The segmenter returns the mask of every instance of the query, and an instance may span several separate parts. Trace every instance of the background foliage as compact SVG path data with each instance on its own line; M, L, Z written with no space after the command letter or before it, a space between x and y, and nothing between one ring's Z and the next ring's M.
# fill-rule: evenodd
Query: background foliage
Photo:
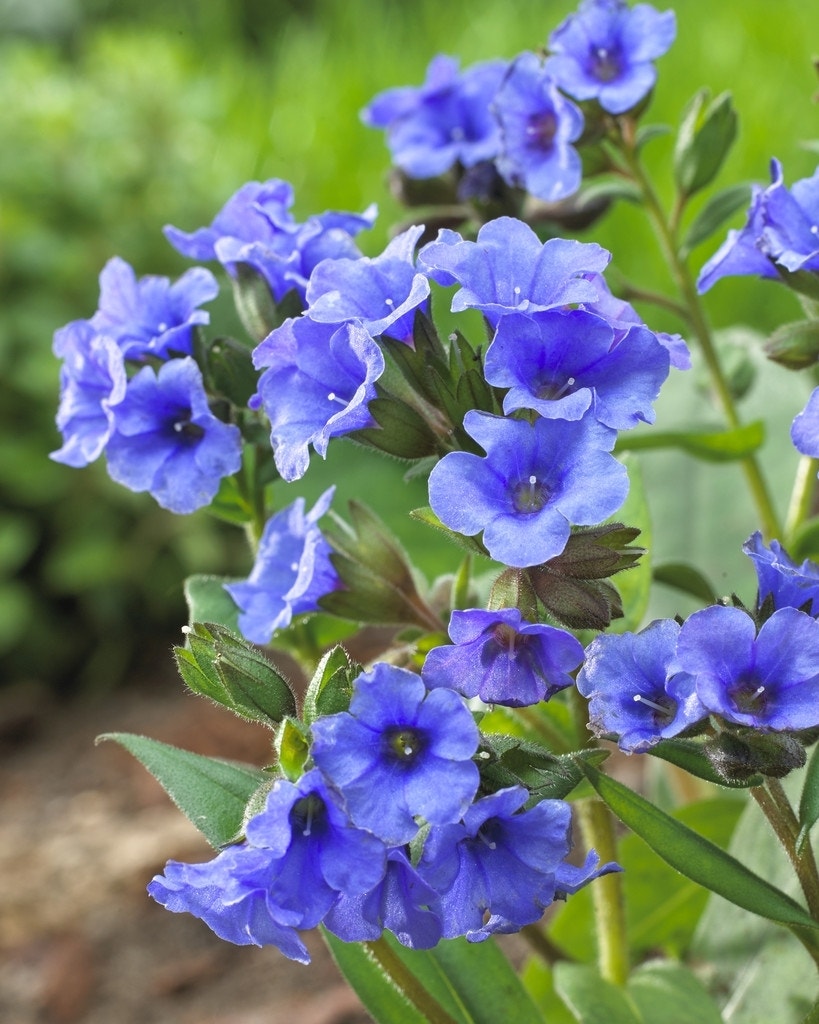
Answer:
M396 2L313 0L192 0L174 5L96 0L1 0L0 5L0 345L0 648L4 681L34 676L71 689L114 684L150 636L163 648L185 617L181 581L190 571L242 571L242 538L203 514L182 518L162 512L150 499L109 484L102 464L77 472L46 460L59 441L53 425L59 373L49 347L55 327L94 312L100 267L117 253L140 273L180 274L187 266L160 234L165 222L189 230L207 223L229 195L246 180L282 177L294 183L299 217L328 208L359 210L376 200L381 211L376 229L360 241L368 253L379 252L400 210L389 193L383 137L359 124L358 111L376 92L394 85L420 83L430 57L440 51L460 55L464 64L537 47L573 2L468 0ZM769 0L677 0L678 40L660 63L659 85L647 121L676 124L694 86L732 90L740 116L740 138L723 171L723 181L765 180L771 154L783 158L788 183L813 171L817 153L805 144L819 137L812 56L819 51L819 24L808 3L780 0L773 16ZM695 465L683 455L647 455L643 465L654 518L655 555L659 561L685 555L711 575L718 592L749 580L738 546L754 527L751 510L736 503L739 469ZM718 327L742 321L753 329L732 335L742 373L757 360L758 337L799 312L786 292L746 277L722 282L708 297L708 310ZM796 459L786 438L788 424L807 396L786 372L769 366L762 386L749 390L745 415L776 408L775 431L765 452L783 508ZM612 249L618 269L647 287L670 288L653 242L637 210L621 204L587 236ZM338 445L329 468L345 479L339 497L363 494L387 517L425 502L423 482L414 480L409 497L398 485L403 469L385 460L376 481L351 445ZM693 375L675 381L659 406L659 423L717 422ZM418 561L427 572L444 570L459 557L412 523L394 523L406 540L413 529L427 548ZM316 496L328 482L319 465L287 492ZM647 151L650 165L668 168L671 142L659 137ZM211 308L221 331L232 324L228 295ZM677 328L667 316L646 307L640 310L654 328ZM692 254L697 266L713 251L710 243ZM657 613L674 614L673 602Z

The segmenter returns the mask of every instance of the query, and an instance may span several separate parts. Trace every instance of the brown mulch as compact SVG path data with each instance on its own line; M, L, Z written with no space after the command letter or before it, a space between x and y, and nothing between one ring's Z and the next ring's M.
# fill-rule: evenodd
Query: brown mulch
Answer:
M169 860L207 860L214 853L171 803L159 785L125 751L110 742L95 748L94 737L106 731L138 732L202 753L263 764L269 760L270 733L185 693L169 661L148 684L123 689L92 703L61 705L34 687L0 692L0 1021L16 1024L355 1024L370 1020L336 969L317 933L304 936L314 962L308 967L290 962L275 949L233 946L218 939L199 921L185 914L170 914L147 897L145 885Z

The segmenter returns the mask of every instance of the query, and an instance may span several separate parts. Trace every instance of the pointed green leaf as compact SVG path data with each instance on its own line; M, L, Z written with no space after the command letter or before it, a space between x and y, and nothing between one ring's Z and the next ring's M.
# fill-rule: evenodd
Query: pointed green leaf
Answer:
M750 200L751 189L749 184L743 183L726 187L712 195L693 221L686 233L681 246L681 255L686 256L697 246L705 241L721 228L724 224L737 210L747 207Z
M410 516L444 533L456 544L469 552L476 553L488 558L488 553L481 543L474 537L466 536L451 530L443 524L429 506L415 509L410 511Z
M678 188L684 197L692 195L710 183L717 174L736 137L738 121L730 93L724 92L709 103L710 95L708 89L701 89L694 97L686 109L676 142L674 154L674 172Z
M303 714L304 724L309 725L319 717L347 710L350 703L354 680L361 670L361 666L352 662L344 648L338 645L326 653L320 661L310 682L305 697Z
M125 748L157 779L177 806L202 833L211 845L218 848L235 841L241 832L246 804L268 777L259 769L192 753L144 736L117 732L100 735L96 741L112 740Z
M645 1024L635 1013L622 989L603 979L595 968L588 965L560 962L554 965L554 979L555 989L572 1012L579 1024Z
M234 581L230 578L203 574L197 574L186 578L184 585L184 592L189 612L189 625L199 622L219 623L238 634L238 609L223 584Z
M656 431L634 434L618 439L615 451L679 448L691 455L706 461L719 462L742 459L756 451L764 441L765 434L763 421L755 421L741 427L725 431Z
M654 961L641 966L631 976L627 985L627 992L646 1024L724 1024L719 1009L705 988L689 969L682 964L670 961Z
M579 761L580 766L599 795L619 818L675 869L699 884L751 912L792 928L819 930L819 922L814 921L806 910L784 893L750 871L742 864L619 782L602 774L586 762Z
M799 812L800 831L796 843L796 851L800 855L805 844L808 840L810 831L819 818L819 743L815 747L808 763L800 799Z
M717 601L717 597L711 585L704 575L692 566L685 563L669 562L654 567L653 576L655 581L675 588L680 591L691 595L701 600L707 604L712 604Z

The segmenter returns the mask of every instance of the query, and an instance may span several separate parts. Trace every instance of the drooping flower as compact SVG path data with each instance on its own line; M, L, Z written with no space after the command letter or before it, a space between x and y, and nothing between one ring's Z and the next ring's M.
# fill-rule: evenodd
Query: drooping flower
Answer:
M275 873L275 864L268 851L255 849L245 843L227 847L211 861L199 864L190 864L168 861L163 875L157 875L148 886L148 893L169 911L189 913L201 919L220 938L239 945L275 946L289 958L306 964L310 962L309 953L294 927L280 923L276 917L276 908L270 905L268 897L271 878Z
M565 801L545 800L524 811L529 794L525 787L513 786L476 801L466 812L463 822L431 829L418 867L423 878L439 892L444 938L465 935L469 941L482 941L493 933L509 933L537 920L558 895L573 891L604 872L620 869L612 863L599 868L593 851L584 869L564 873L564 861L570 850L571 809Z
M345 941L372 941L380 937L385 928L391 931L402 945L416 949L434 948L442 937L440 918L434 909L437 905L438 897L434 889L423 880L401 847L389 851L385 876L374 888L359 895L340 895L326 915L324 923L327 929Z
M163 363L158 372L146 365L128 382L124 398L116 405L114 430L106 446L109 475L117 482L134 491L149 491L162 507L181 514L190 513L212 502L223 477L238 472L241 465L241 434L236 426L222 422L210 410L200 371L192 358L187 357Z
M49 456L56 461L75 467L83 467L94 461L104 449L114 428L114 407L124 399L127 381L122 352L114 340L97 332L88 320L77 320L55 331L53 347L54 354L62 359L60 400L55 423L63 436L63 445Z
M696 693L694 677L686 672L672 669L680 627L674 620L657 620L640 632L597 636L587 648L585 662L577 678L578 691L589 700L589 727L597 736L614 735L621 749L628 752L643 751L661 740L675 736L708 715Z
M530 316L512 315L502 318L485 358L485 377L490 384L510 389L503 400L504 412L509 413L518 409L533 409L546 418L579 419L591 408L595 418L607 426L619 430L631 429L641 421L654 422L653 402L668 374L670 363L668 351L646 327L633 326L616 338L613 328L601 317L582 310L559 311L551 310Z
M496 157L499 142L497 125L490 113L490 104L506 70L505 61L493 61L477 64L460 73L457 59L438 54L429 64L424 86L390 89L376 96L362 112L362 119L366 125L386 130L388 143L394 163L413 178L429 178L442 174L458 163L467 168Z
M224 585L240 610L239 627L243 635L254 643L267 644L274 632L289 625L294 615L317 610L319 598L337 588L339 580L330 560L331 548L319 529L318 521L328 510L334 491L332 487L322 494L310 512L306 513L304 499L299 497L290 505L276 513L267 521L258 548L253 568L247 580Z
M210 226L188 233L167 225L163 231L171 244L184 255L197 260L218 260L233 277L237 276L237 264L247 264L264 277L277 301L294 288L303 299L311 272L321 260L329 258L357 258L360 253L352 238L362 230L372 227L377 210L373 205L361 215L331 211L309 218L305 223L297 223L290 211L293 200L292 185L279 179L272 179L263 183L250 182L241 187L221 209Z
M422 675L429 688L448 687L470 698L477 696L486 703L496 703L508 706L529 706L547 698L573 683L571 674L583 661L583 648L577 639L565 631L548 625L524 621L518 608L504 608L491 611L476 609L452 611L448 633L454 644L433 649L427 654Z
M93 326L116 341L126 359L141 360L148 356L166 359L176 356L193 354L193 328L209 323L209 314L197 306L215 298L219 290L217 281L208 270L198 267L191 269L173 284L165 277L151 275L138 279L128 263L116 256L107 262L100 275L100 296L98 309L91 320Z
M316 764L343 797L348 812L354 823L373 832L392 846L410 841L417 833L416 815L435 825L459 820L473 798L478 786L478 770L472 759L477 749L478 730L461 696L447 689L428 691L420 678L410 671L378 662L372 669L358 677L349 711L321 718L313 724L312 754Z
M819 168L811 177L798 181L789 189L785 187L782 166L776 158L771 163L771 184L764 188L754 185L746 222L742 229L729 231L725 242L703 267L698 278L698 289L703 294L721 277L751 275L774 279L780 278L778 267L786 271L819 271Z
M562 553L573 525L597 524L619 509L628 492L627 470L609 454L616 435L588 413L576 421L538 419L534 424L470 410L464 420L464 428L487 453L484 458L467 452L450 452L434 467L429 479L430 504L438 517L451 529L468 536L483 532L483 542L492 557L508 566L525 567L537 565Z
M309 465L308 445L312 444L316 452L325 458L330 438L375 424L366 406L375 396L375 383L384 371L384 357L376 342L363 327L354 322L340 325L319 323L306 317L288 320L268 336L254 351L253 360L257 369L266 368L259 379L257 393L249 403L254 409L262 405L271 425L271 439L276 467L284 480L293 481L303 476Z
M423 226L413 226L394 238L379 256L372 258L323 260L313 271L306 293L308 318L321 323L340 324L354 319L373 336L386 334L401 341L411 341L415 311L427 309L430 290L429 279L415 266L415 247L424 230Z
M507 184L521 187L535 197L551 202L565 198L578 190L582 180L582 164L580 156L571 144L580 138L584 125L583 115L577 107L562 96L535 53L524 53L514 61L495 98L493 109L501 128L502 148L496 166Z
M656 82L656 71L653 62L668 50L676 36L676 19L673 11L659 12L649 5L640 3L630 9L624 0L583 0L577 12L569 16L549 37L550 56L546 62L546 69L561 89L577 100L597 100L602 108L610 113L621 114L633 108L650 92Z
M610 253L596 244L553 238L543 243L527 224L514 218L500 216L479 229L476 241L464 241L458 233L448 229L442 230L436 240L426 245L419 254L419 265L428 271L430 277L446 287L456 282L462 286L452 298L452 312L458 312L470 308L480 309L494 327L502 316L513 312L530 313L572 303L595 301L599 295L598 287L586 275L602 271L610 261Z
M740 608L714 606L694 613L681 627L673 669L695 676L697 696L705 707L730 722L763 730L784 731L811 728L819 723L819 621L791 607L779 608L757 631L753 618Z
M743 552L753 560L758 580L759 604L763 603L768 596L772 597L774 610L785 607L804 608L813 616L819 616L819 565L806 558L799 566L793 561L778 540L772 540L769 547L765 545L761 534L758 530L743 544Z

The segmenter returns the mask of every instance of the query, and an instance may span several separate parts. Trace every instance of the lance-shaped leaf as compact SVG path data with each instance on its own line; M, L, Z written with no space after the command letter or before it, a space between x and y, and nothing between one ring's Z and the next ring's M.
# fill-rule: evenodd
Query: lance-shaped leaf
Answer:
M559 962L554 966L554 978L555 990L568 1007L579 1024L644 1024L641 1017L636 1014L623 990L612 983L603 979L597 970L589 965Z
M682 256L687 256L695 247L708 239L738 210L747 208L751 192L750 185L744 183L730 186L715 193L698 214L686 232L680 251Z
M584 761L578 761L580 767L598 794L620 820L635 832L663 859L682 874L740 907L793 929L800 936L807 929L813 932L819 931L819 922L814 921L805 909L784 893L753 873L737 860L617 781L603 774Z
M304 724L309 725L319 717L344 711L349 708L355 678L360 674L361 666L352 662L344 648L338 645L326 653L319 663L309 684L305 697L303 713Z
M717 597L713 588L705 576L692 566L685 563L669 562L655 567L652 574L655 581L670 586L710 604L716 603Z
M730 93L724 92L709 103L710 91L704 88L695 95L686 109L676 141L674 155L674 171L678 189L684 197L692 195L710 183L717 174L736 137L738 121Z
M819 743L814 748L809 761L800 798L799 817L800 831L796 841L796 852L800 855L809 837L810 830L819 818Z
M268 778L263 771L254 767L195 754L144 736L117 732L100 735L96 741L112 740L125 748L157 779L177 806L215 848L219 848L235 841L241 833L246 806L255 792Z
M411 518L415 519L442 532L454 543L463 549L471 553L479 554L486 558L490 557L482 543L475 537L467 536L452 530L443 523L428 505L410 511Z
M765 434L763 421L755 421L740 427L725 431L664 431L637 433L618 439L616 452L670 448L678 448L704 461L721 462L742 459L756 451L764 441Z

